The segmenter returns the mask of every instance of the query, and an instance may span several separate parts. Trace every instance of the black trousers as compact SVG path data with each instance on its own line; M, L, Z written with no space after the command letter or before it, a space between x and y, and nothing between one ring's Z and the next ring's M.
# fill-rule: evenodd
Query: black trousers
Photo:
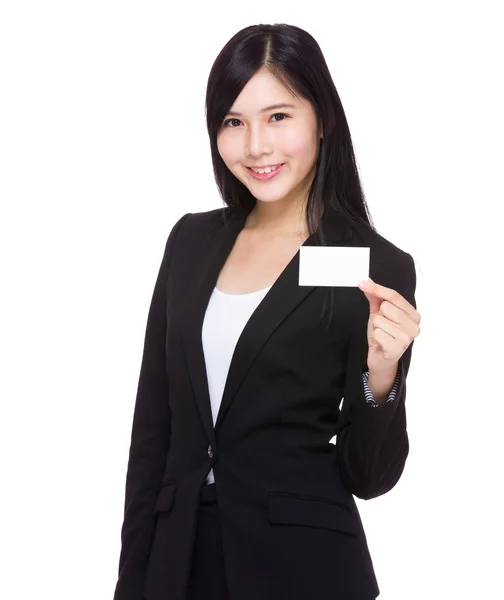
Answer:
M214 483L202 487L200 495L200 502L198 512L195 541L188 589L187 600L224 600L228 598L225 575L223 552L219 522L216 488Z

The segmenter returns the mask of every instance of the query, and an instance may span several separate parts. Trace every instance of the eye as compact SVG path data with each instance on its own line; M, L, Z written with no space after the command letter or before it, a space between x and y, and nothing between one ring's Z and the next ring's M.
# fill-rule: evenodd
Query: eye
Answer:
M231 118L226 120L223 122L223 127L226 127L228 122L241 122L239 119L235 118ZM271 116L274 117L281 116L289 119L289 115L288 115L284 113L275 113ZM233 126L232 126L229 128L237 128ZM280 122L277 120L273 122ZM280 121L284 120L283 117Z
M281 116L289 118L287 117L289 116L284 113L276 113L273 115L271 116L276 116L280 115ZM283 120L285 119L281 119L279 120Z
M232 122L232 121L236 122L237 120L239 123L239 119L234 118L230 118L232 119L225 120L223 124L224 128L226 126L228 122ZM233 128L235 127L230 127Z

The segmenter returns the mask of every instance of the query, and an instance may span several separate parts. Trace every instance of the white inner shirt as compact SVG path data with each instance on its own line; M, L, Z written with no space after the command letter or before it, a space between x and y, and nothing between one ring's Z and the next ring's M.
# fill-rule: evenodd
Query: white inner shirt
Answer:
M269 290L271 285L260 290L246 294L226 294L215 287L211 295L206 311L202 329L202 342L205 360L212 414L214 426L217 418L230 365L236 345L241 334L250 317ZM215 480L212 468L207 477L206 484L213 484Z

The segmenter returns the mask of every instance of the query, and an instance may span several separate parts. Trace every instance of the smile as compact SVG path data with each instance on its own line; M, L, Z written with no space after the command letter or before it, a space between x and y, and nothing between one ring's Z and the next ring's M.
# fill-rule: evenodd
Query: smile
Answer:
M246 167L250 174L255 178L261 180L268 180L278 175L278 174L282 169L285 163L278 165L271 170L267 171L261 170L263 172L258 172L249 167Z

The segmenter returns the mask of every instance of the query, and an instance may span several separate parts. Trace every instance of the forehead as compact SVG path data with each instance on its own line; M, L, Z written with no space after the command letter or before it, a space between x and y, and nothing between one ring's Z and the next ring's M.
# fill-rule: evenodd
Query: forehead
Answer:
M297 98L279 81L268 71L262 70L254 74L244 87L231 107L229 112L251 115L259 114L261 110L271 105L282 103L291 105L292 109L305 107L305 103L301 98Z

